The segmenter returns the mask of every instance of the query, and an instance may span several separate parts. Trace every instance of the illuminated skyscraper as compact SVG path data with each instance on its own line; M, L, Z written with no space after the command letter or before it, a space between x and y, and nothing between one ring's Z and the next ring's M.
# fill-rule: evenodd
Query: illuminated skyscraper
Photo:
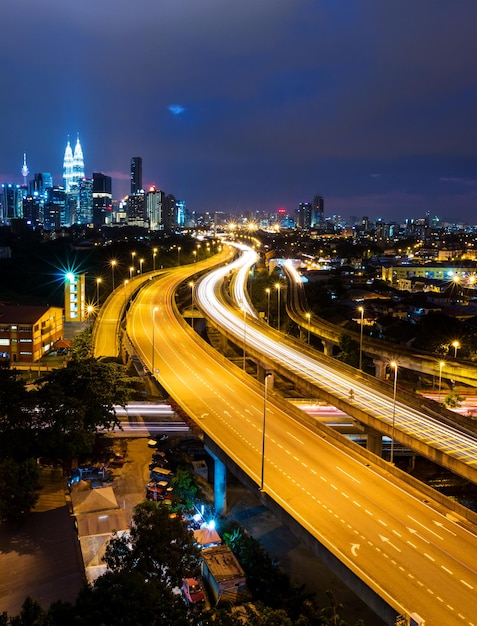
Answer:
M132 157L131 160L131 170L130 174L131 178L131 195L134 195L142 191L142 157Z
M63 175L65 183L65 188L67 193L71 192L73 187L77 187L79 185L79 181L83 179L85 175L84 170L84 160L83 153L79 138L79 135L75 146L74 155L69 140L68 140L64 156L63 171Z

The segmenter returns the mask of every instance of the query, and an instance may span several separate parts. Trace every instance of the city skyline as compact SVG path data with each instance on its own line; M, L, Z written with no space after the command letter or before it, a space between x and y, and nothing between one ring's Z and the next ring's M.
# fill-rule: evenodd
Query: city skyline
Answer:
M477 91L473 37L477 6L474 1L422 3L369 0L359 4L284 0L278 5L269 1L226 6L216 0L159 5L146 0L139 6L126 1L98 5L86 0L81 10L48 0L39 15L32 0L4 8L4 32L0 46L5 63L3 69L4 85L11 85L10 96L3 102L0 183L22 183L23 154L27 154L30 173L50 171L55 184L63 184L62 163L66 137L80 133L88 178L96 171L112 177L114 198L124 197L130 190L130 160L135 154L143 157L143 186L153 185L184 200L191 211L275 211L282 206L289 212L318 193L326 199L326 215L353 215L402 221L407 217L423 217L428 211L444 220L475 222L477 203Z

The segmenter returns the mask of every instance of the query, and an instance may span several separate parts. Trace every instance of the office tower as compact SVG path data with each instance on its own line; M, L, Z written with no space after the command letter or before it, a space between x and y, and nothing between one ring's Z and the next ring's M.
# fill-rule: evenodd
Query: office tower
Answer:
M93 224L95 227L99 227L105 224L110 224L112 221L112 178L99 172L93 172Z
M63 224L62 223L65 219L65 210L67 195L65 189L59 186L55 186L46 189L45 194L45 198L43 210L43 223L45 230L58 230Z
M170 194L164 198L163 211L163 220L164 230L169 232L174 230L175 226L176 205L176 201L175 197L171 194Z
M64 186L67 193L69 193L71 188L71 184L73 177L73 154L69 140L68 139L67 144L65 151L63 166L63 176L65 185Z
M37 192L32 193L23 198L23 217L29 226L36 226L43 222L44 210L44 198Z
M312 219L312 226L318 226L323 225L325 221L324 216L324 199L321 195L316 195L313 200Z
M29 191L32 196L35 192L41 196L44 196L46 189L53 187L53 183L51 173L47 172L43 172L34 174L34 179L30 182L29 187Z
M65 189L67 193L71 192L73 188L79 186L79 181L84 178L85 174L84 169L84 157L78 134L74 152L73 152L69 140L68 140L64 155L63 172L63 176L65 183Z
M142 181L142 157L133 157L131 160L131 168L130 172L131 184L131 195L134 195L139 192L143 190Z
M78 201L75 222L79 224L93 224L93 180L91 179L84 178L79 181L78 196Z
M146 208L147 218L149 221L149 226L151 230L158 230L163 228L163 212L164 192L152 186L149 189L146 196Z
M304 228L302 229L310 228L311 224L312 206L309 202L301 202L295 212L295 226L298 228Z
M23 189L19 184L7 183L2 185L2 213L1 218L6 221L23 217Z
M177 225L181 227L184 227L185 223L186 213L186 205L185 201L181 200L177 200L176 203L176 218L175 220Z

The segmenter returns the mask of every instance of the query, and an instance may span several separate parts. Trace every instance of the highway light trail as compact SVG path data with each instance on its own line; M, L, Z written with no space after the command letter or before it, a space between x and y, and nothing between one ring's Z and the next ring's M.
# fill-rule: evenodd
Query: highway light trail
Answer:
M226 276L233 270L238 273L233 285L233 297L247 312L247 342L260 348L271 359L280 363L314 385L327 389L332 389L335 396L349 403L349 390L353 389L355 403L373 417L391 426L393 421L393 399L347 375L323 364L318 360L290 346L279 342L279 336L267 326L258 320L254 309L250 306L244 290L250 269L256 262L258 256L255 251L245 245L233 244L243 252L238 259L226 266L213 271L200 280L196 288L197 305L220 326L225 327L240 343L243 339L244 333L243 312L226 305L220 298L220 290ZM477 441L475 437L443 423L397 400L395 404L395 419L396 439L399 439L398 431L405 433L471 466L477 466Z

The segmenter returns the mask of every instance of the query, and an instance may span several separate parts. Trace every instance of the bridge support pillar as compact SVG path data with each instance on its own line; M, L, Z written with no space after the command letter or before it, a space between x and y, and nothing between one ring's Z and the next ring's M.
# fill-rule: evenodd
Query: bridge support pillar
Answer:
M269 368L265 367L259 363L257 365L257 381L263 384L265 380L265 376L268 376L268 380L267 385L268 385L268 389L272 389L274 384L274 371Z
M321 339L324 349L324 354L327 356L333 356L333 348L334 344L330 341L325 339Z
M375 358L373 361L375 368L375 377L381 380L385 379L387 362L384 361L380 359Z
M365 432L367 435L367 442L366 446L369 451L378 456L382 458L382 434L378 431L368 426L365 427Z
M226 500L226 485L227 487L226 467L224 463L208 449L208 452L212 457L214 461L214 506L216 513L223 516L226 512L227 503Z

